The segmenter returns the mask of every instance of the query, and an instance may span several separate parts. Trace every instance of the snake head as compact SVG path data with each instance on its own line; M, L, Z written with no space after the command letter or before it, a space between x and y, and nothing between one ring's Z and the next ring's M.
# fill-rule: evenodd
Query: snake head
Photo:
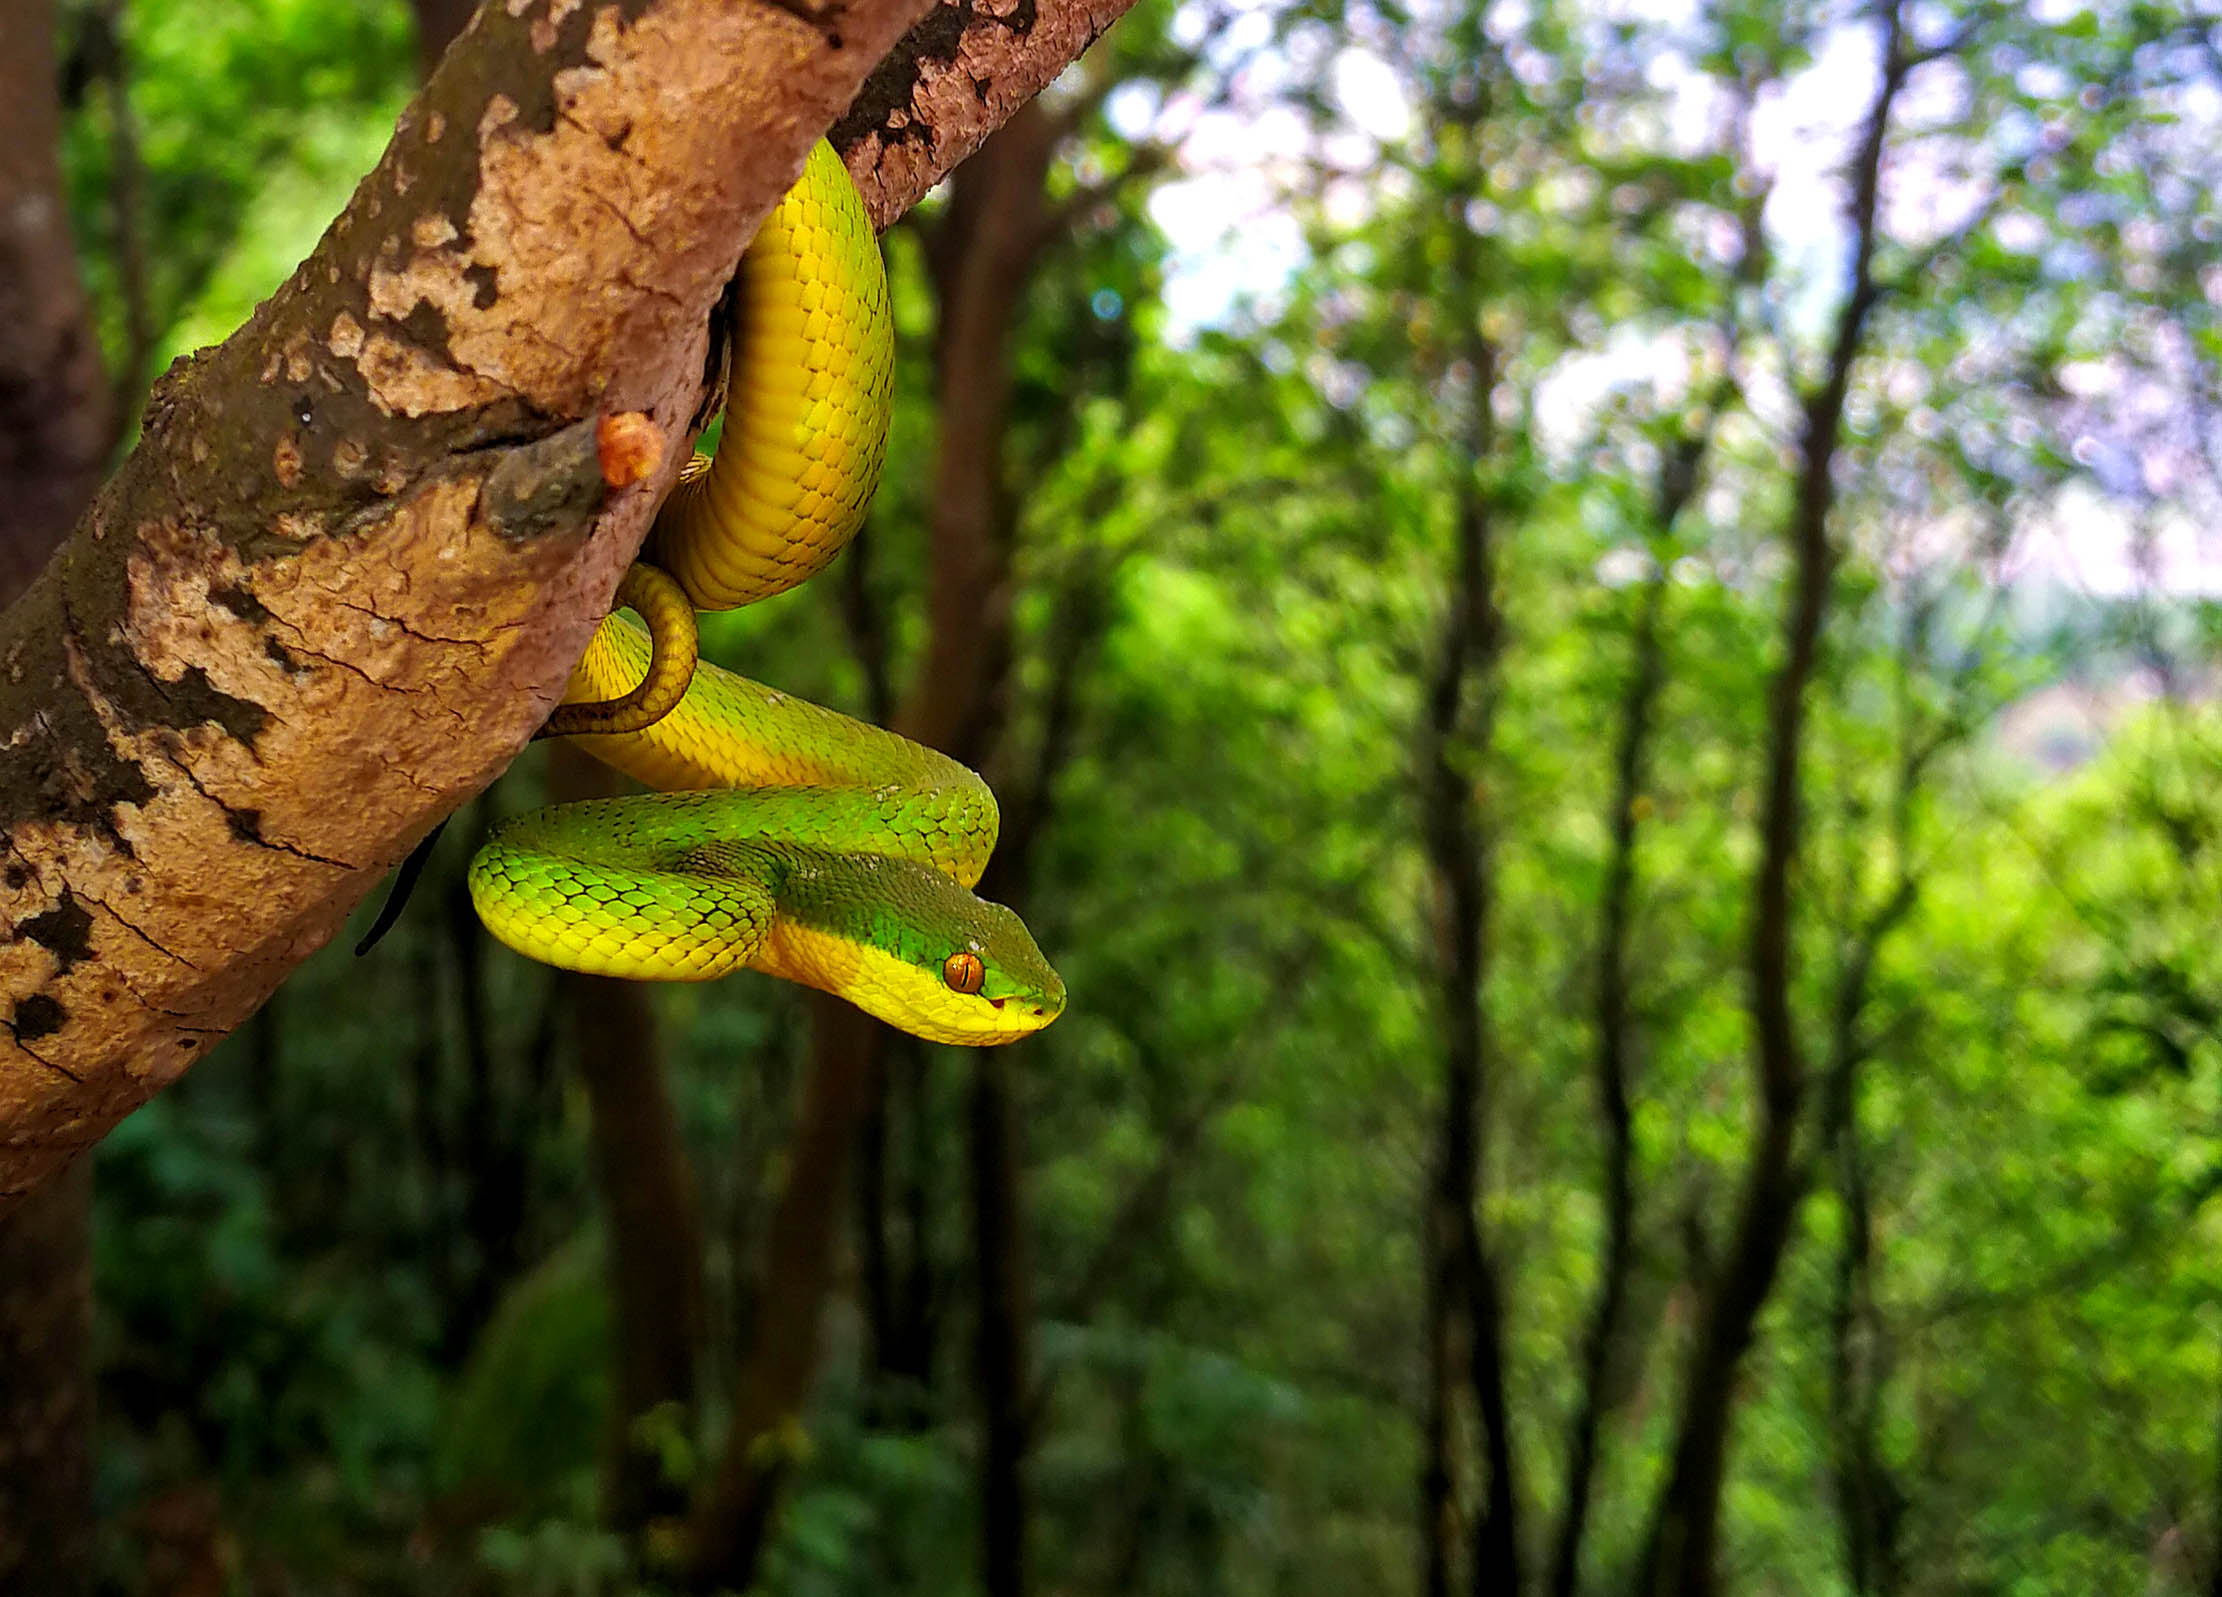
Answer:
M1009 1043L1048 1026L1065 1008L1066 989L1019 917L1005 906L983 900L928 866L878 856L823 856L790 868L777 894L777 917L753 968L832 992L886 1023L930 1041L971 1047Z
M1010 1041L1048 1025L1062 1012L1066 998L1065 987L1018 916L1007 908L966 894L973 910L936 972L942 992L923 995L917 1009L931 1011L935 1024L947 1028L938 1035L919 1029L916 1034L947 1043L984 1045Z

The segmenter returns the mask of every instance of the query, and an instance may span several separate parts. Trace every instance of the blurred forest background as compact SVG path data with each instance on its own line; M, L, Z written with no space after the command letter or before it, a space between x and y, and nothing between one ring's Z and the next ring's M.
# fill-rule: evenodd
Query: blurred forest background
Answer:
M711 628L723 663L941 744L990 774L1007 820L989 891L1024 911L1074 995L1055 1028L1002 1052L928 1050L758 977L656 992L556 975L492 946L468 910L459 867L490 818L606 779L541 748L453 824L401 928L365 960L327 949L233 1040L111 1137L82 1169L6 1229L5 1335L53 1323L89 1235L95 1401L0 1460L0 1491L55 1506L25 1590L584 1594L671 1590L691 1503L724 1584L772 1593L2222 1593L2222 117L2222 27L2179 6L1919 0L1147 0L886 240L904 341L892 465L863 542L821 581ZM17 347L44 328L53 381L11 412L7 473L78 462L79 484L7 490L18 546L66 527L164 364L228 333L316 241L467 7L430 0L3 0L7 181L60 183L78 267L0 282ZM79 1338L12 1358L0 1408L49 1412Z

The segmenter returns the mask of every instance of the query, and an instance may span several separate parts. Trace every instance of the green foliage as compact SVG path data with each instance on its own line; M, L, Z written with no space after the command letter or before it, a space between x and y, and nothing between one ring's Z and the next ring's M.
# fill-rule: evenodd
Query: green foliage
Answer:
M173 357L226 336L311 248L390 136L393 120L415 87L414 31L409 7L395 0L332 7L315 0L166 0L121 7L120 69L105 41L101 7L81 0L61 7L66 83L80 99L62 148L72 210L106 345L114 356L127 354L129 266L123 240L136 230L147 325L154 338L147 378ZM121 144L111 83L118 70L127 91L128 119Z
M433 1475L444 1491L463 1491L502 1504L510 1512L539 1511L591 1516L594 1465L607 1422L610 1330L601 1249L592 1237L573 1237L515 1284L478 1337L470 1359L455 1381L435 1446Z
M1013 303L1014 660L994 777L1010 815L1039 800L1024 909L1075 995L1066 1018L1013 1056L1030 1320L1030 1551L1037 1590L1178 1595L1406 1590L1419 1564L1421 1201L1442 1103L1436 909L1414 775L1461 505L1491 516L1507 637L1486 733L1464 724L1452 754L1494 845L1483 1225L1500 1270L1529 1564L1543 1562L1605 1249L1595 1014L1615 761L1648 625L1659 671L1628 921L1634 1237L1625 1334L1610 1352L1584 1590L1623 1589L1674 1433L1680 1362L1749 1154L1749 888L1800 419L1843 285L1825 159L1769 176L1738 107L1799 110L1871 61L1873 29L1834 7L1731 4L1668 20L1553 4L1444 12L1322 1L1225 18L1146 5L1107 42L1140 107L1176 123L1216 95L1275 131L1306 256L1207 326L1182 330L1165 307L1188 244L1159 228L1137 143L1090 120L1050 180L1058 201L1113 178ZM1909 12L1924 41L1976 27L1894 127L1879 306L1846 404L1829 624L1807 711L1793 1003L1815 1087L1798 1150L1809 1193L1740 1384L1724 1532L1729 1590L1847 1593L1848 1459L1867 1448L1898 1593L2204 1591L2222 1551L2214 1449L2222 1376L2214 1203L2222 1178L2222 607L2128 558L2208 519L2217 361L2212 63L2172 16L2131 5L2050 21L2013 6ZM216 1482L248 1590L644 1592L636 1550L596 1522L611 1333L576 1048L548 975L483 945L454 887L475 828L541 798L537 756L451 828L408 920L370 960L319 955L263 1019L107 1141L99 1163L103 1509L116 1591L143 1591L143 1509L180 1483ZM782 1594L975 1590L980 1517L966 1059L896 1053L887 1064L881 1193L846 1273L761 1591ZM137 7L130 36L162 349L215 337L279 280L374 154L410 71L399 9ZM650 1418L669 1476L700 1478L748 1349L808 1030L793 991L740 978L658 998L663 1061L698 1193L708 1287L701 1412ZM719 660L847 710L863 706L858 615L883 618L891 680L906 682L924 642L934 306L919 225L888 240L903 344L892 459L860 565L707 629ZM116 298L104 111L89 97L69 131L73 195L105 308ZM1336 73L1362 55L1396 86L1406 131L1358 132ZM2130 551L2088 592L2045 541L2061 529ZM1704 460L1687 504L1661 519L1666 463L1693 442ZM898 1312L869 1299L867 1233L888 1252ZM1968 200L1946 226L1919 206L1923 182Z

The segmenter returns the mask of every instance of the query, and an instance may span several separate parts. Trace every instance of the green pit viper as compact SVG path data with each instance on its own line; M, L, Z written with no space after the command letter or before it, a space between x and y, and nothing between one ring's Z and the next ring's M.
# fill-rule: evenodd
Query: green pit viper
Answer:
M660 792L539 809L498 825L471 861L467 882L477 912L495 937L529 957L570 970L635 979L703 981L745 967L832 992L888 1023L933 1041L978 1045L1010 1042L1050 1024L1063 1009L1066 990L1015 913L972 894L997 837L997 804L980 777L939 752L695 660L695 611L736 608L795 586L825 567L860 526L884 462L894 366L889 292L877 243L845 167L821 141L795 186L762 226L739 268L724 432L715 459L692 458L616 597L649 623L646 631L614 613L602 623L542 736L563 736Z

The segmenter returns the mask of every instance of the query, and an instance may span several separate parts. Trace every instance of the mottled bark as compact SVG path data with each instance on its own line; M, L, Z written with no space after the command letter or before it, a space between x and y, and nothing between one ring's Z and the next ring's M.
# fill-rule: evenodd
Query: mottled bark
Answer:
M1007 0L993 7L982 0L940 0L873 72L831 135L860 188L875 226L884 230L940 177L958 167L1124 14L1134 0Z
M749 233L917 10L915 0L861 0L822 15L714 0L642 0L589 8L538 0L488 9L454 47L321 247L227 344L182 364L158 386L140 445L50 572L0 622L0 731L15 753L0 781L0 920L12 933L0 950L0 1194L20 1193L181 1071L325 939L395 857L512 757L553 702L684 451L645 484L606 493L594 451L596 417L646 411L674 445L697 403L707 314ZM906 206L987 121L996 79L960 108L929 62L962 58L974 31L1015 82L1044 82L1108 16L1039 4L910 44L908 97L879 81L875 116L852 118L847 137L884 217Z

